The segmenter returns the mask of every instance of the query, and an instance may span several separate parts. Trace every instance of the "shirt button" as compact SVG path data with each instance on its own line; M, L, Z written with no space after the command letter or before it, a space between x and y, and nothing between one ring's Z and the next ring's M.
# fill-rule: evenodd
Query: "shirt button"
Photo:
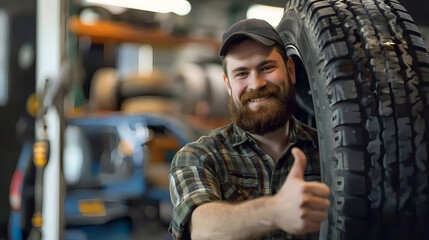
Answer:
M273 195L276 194L276 189L272 189L272 193Z

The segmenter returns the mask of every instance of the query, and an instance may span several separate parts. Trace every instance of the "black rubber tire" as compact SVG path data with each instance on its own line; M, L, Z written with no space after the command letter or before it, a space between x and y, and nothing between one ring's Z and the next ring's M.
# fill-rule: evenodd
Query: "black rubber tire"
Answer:
M288 54L294 58L300 75L306 74L312 96L319 139L322 173L322 180L331 187L331 207L328 213L328 220L322 224L320 239L429 239L428 145L429 141L429 101L429 56L419 32L410 15L396 0L289 0L286 4L284 16L277 28L285 44ZM309 91L298 89L297 93Z

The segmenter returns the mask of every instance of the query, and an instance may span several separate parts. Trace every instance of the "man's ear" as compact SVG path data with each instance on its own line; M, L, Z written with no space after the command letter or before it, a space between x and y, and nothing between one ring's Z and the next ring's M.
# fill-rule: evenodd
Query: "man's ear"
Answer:
M296 80L295 64L292 58L290 57L289 56L286 64L286 65L288 73L289 76L292 83L295 84Z
M224 73L223 75L223 79L229 94L231 97L231 88L230 83L228 79L225 75Z

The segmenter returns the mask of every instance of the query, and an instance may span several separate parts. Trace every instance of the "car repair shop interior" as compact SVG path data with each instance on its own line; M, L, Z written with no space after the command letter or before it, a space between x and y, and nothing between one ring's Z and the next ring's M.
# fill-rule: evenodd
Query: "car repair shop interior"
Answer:
M183 145L216 128L229 123L230 117L228 108L229 96L223 83L222 66L218 54L222 33L233 23L244 18L263 18L275 27L282 17L286 0L154 0L142 1L86 0L0 0L0 152L2 156L0 174L0 239L27 239L31 234L35 211L50 211L43 202L53 201L52 211L44 214L56 216L42 220L52 228L42 238L53 239L61 233L68 239L171 239L167 231L171 209L168 193L168 178L169 164L176 151ZM417 25L427 46L429 46L429 5L423 0L400 0ZM61 155L64 171L44 170L29 165L39 153L47 162ZM60 174L63 181L46 183L42 178L50 174ZM34 142L48 136L50 141ZM154 115L143 116L139 113L157 113ZM65 209L62 213L55 212L55 209ZM65 221L56 221L59 215ZM56 128L52 133L46 130Z

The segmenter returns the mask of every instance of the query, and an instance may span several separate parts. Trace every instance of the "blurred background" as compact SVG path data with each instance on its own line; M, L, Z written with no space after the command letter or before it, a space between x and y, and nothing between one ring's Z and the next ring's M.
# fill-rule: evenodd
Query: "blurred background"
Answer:
M263 18L275 26L282 17L285 0L150 0L144 1L106 0L0 0L0 151L1 155L0 180L0 239L58 239L60 235L65 239L170 239L167 232L171 208L168 195L168 170L171 159L180 147L206 133L229 122L228 95L224 86L221 63L217 54L223 31L234 22L246 18ZM421 0L402 0L401 2L415 20L428 46L429 32L428 6ZM41 219L46 227L41 227Z

